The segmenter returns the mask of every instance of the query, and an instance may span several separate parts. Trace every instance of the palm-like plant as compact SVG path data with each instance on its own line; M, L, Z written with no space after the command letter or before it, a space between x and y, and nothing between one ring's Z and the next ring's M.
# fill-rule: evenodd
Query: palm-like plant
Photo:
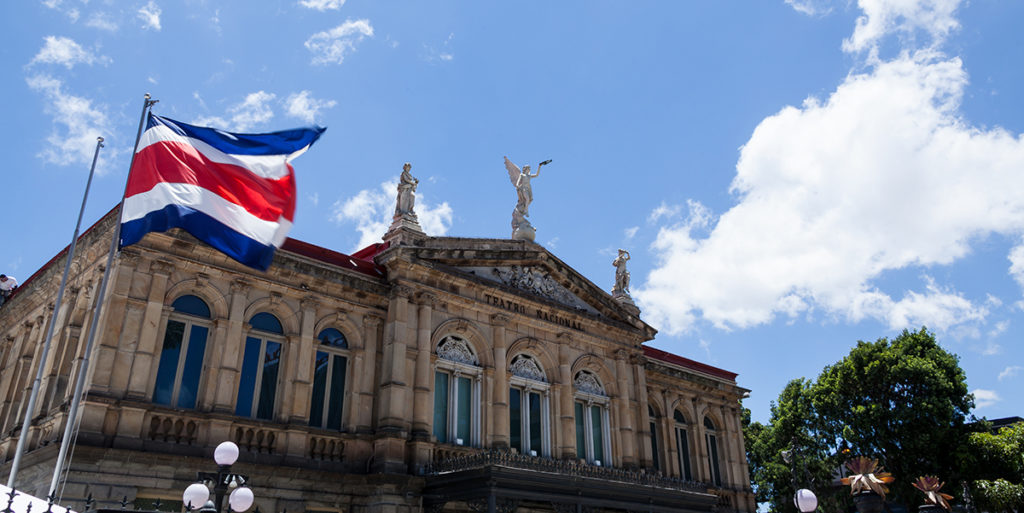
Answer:
M940 506L946 510L951 512L951 507L948 501L954 498L950 495L938 491L945 485L935 476L920 476L911 484L926 495L926 502L929 504Z
M860 492L874 492L884 499L888 489L885 485L896 480L887 472L883 472L877 460L863 456L859 456L845 463L852 475L841 479L842 484L851 486L851 495Z

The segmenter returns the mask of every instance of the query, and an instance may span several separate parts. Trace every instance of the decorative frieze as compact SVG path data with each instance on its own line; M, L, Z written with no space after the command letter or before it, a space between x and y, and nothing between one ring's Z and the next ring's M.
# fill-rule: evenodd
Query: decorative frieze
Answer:
M449 335L442 339L437 348L437 354L439 358L468 365L479 366L479 360L470 347L468 341L457 336Z

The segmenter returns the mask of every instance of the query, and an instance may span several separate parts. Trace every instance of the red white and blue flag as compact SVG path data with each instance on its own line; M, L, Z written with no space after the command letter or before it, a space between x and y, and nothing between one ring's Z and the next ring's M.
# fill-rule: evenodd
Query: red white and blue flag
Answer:
M121 216L120 246L135 244L148 232L162 232L175 227L184 229L197 238L245 265L264 270L270 266L275 248L282 246L293 223L296 200L295 176L290 161L305 152L326 129L320 127L304 128L261 134L240 134L186 124L149 113L146 131L142 135L129 176Z

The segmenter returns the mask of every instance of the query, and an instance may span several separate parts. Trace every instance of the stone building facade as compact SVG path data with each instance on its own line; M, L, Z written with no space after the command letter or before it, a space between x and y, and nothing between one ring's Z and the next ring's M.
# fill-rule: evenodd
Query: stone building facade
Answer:
M235 470L249 475L260 511L412 513L422 511L755 511L740 425L739 400L747 391L736 385L735 374L645 346L656 335L632 304L613 298L538 244L521 240L432 237L404 226L389 232L383 242L349 256L289 238L267 273L246 269L181 231L152 235L119 253L105 298L71 461L62 490L65 502L80 504L89 494L108 507L124 500L144 509L157 499L172 506L198 471L212 470L212 449L223 439L237 442L242 453ZM81 236L29 432L21 433L21 424L64 261L63 252L41 269L0 310L0 474L7 475L19 436L29 437L16 488L45 495L83 350L117 212L111 212Z

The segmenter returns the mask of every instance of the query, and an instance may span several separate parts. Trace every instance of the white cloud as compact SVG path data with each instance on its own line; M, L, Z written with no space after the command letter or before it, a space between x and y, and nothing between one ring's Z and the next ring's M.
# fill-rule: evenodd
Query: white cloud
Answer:
M652 210L647 219L649 223L655 223L662 219L670 219L677 218L680 214L683 208L679 205L667 205L666 203L662 202L659 206Z
M63 8L63 0L42 0L41 3L48 8L60 11L69 18L72 23L76 23L80 16L80 13L78 9L73 7Z
M227 113L231 116L227 119L220 116L202 116L193 120L193 124L215 127L237 132L246 132L271 120L274 116L271 104L277 95L260 90L247 95L243 101L228 108ZM193 96L202 106L206 106L198 92L194 92Z
M785 0L785 2L797 11L810 16L816 16L828 14L832 9L832 0Z
M911 41L923 32L931 39L930 44L937 45L960 25L954 14L963 0L858 0L858 6L864 13L857 19L854 32L851 37L843 41L843 50L850 52L858 52L869 49L875 49L884 36L895 33L900 37Z
M333 205L331 219L338 224L354 222L361 236L353 251L360 249L381 240L391 223L394 212L398 181L393 180L382 183L378 189L366 189L347 199L339 200ZM447 201L435 206L428 203L424 195L417 193L415 203L415 210L420 224L426 234L433 236L444 236L452 226L453 212Z
M47 140L47 147L38 154L45 162L64 166L90 165L98 136L110 137L113 132L112 125L107 114L99 106L94 106L91 100L68 93L60 80L44 74L37 74L27 78L27 83L30 88L44 96L45 112L53 118L54 128ZM118 151L108 146L101 154L96 173L102 174L106 171L105 162L113 159Z
M985 408L993 405L1001 400L1001 398L995 390L976 389L970 392L974 395L975 401L975 409Z
M30 64L42 63L64 65L68 70L79 64L86 64L91 65L98 62L105 65L111 59L101 56L97 57L94 53L85 49L72 39L66 37L46 36L44 40L44 45L32 60Z
M1024 140L1000 128L982 129L966 124L958 110L968 79L960 60L924 50L876 64L866 72L849 75L827 100L808 98L801 107L787 107L762 121L742 149L731 188L739 203L716 219L708 237L694 237L694 221L663 225L653 247L660 261L636 295L652 323L663 325L672 334L688 329L698 313L720 328L746 327L769 322L784 309L779 302L793 294L813 307L857 321L869 316L895 327L911 327L922 322L934 329L983 320L988 309L927 280L924 292L906 291L897 302L875 284L886 271L951 264L967 255L978 236L995 233L1013 237L1024 228L1024 198L1014 192L1024 188ZM661 206L651 219L663 219ZM1011 272L1020 277L1024 272L1011 266ZM1017 252L1010 262L1024 260Z
M102 12L97 12L92 14L84 24L88 27L115 33L119 27L118 23L107 14Z
M340 25L330 30L316 33L305 42L305 46L313 53L312 63L320 65L333 64L341 64L347 54L355 51L355 45L368 36L373 37L373 29L367 19L354 20L349 19Z
M626 240L628 241L634 238L637 233L639 229L639 226L634 226L624 230L624 235Z
M323 12L329 10L339 10L344 4L346 0L300 0L299 5L308 8Z
M1009 253L1008 258L1011 264L1009 271L1010 274L1021 287L1024 288L1024 243L1016 246Z
M284 102L287 116L300 119L308 123L314 123L321 110L333 108L338 103L333 100L321 100L313 98L309 90L303 90L302 92L290 94Z
M998 376L999 381L1017 376L1021 370L1024 370L1024 367L1016 365L1011 366L1007 366Z
M140 8L137 12L137 18L143 22L142 29L148 29L152 28L157 31L161 31L161 20L160 18L162 11L158 5L152 0L150 0L146 5Z
M228 109L232 115L231 120L233 130L242 132L247 131L253 127L268 122L274 115L270 105L271 101L275 99L275 95L261 90L250 94L240 103Z
M998 354L1002 352L1002 348L1001 345L993 341L988 341L985 347L982 351L982 356L993 356Z

